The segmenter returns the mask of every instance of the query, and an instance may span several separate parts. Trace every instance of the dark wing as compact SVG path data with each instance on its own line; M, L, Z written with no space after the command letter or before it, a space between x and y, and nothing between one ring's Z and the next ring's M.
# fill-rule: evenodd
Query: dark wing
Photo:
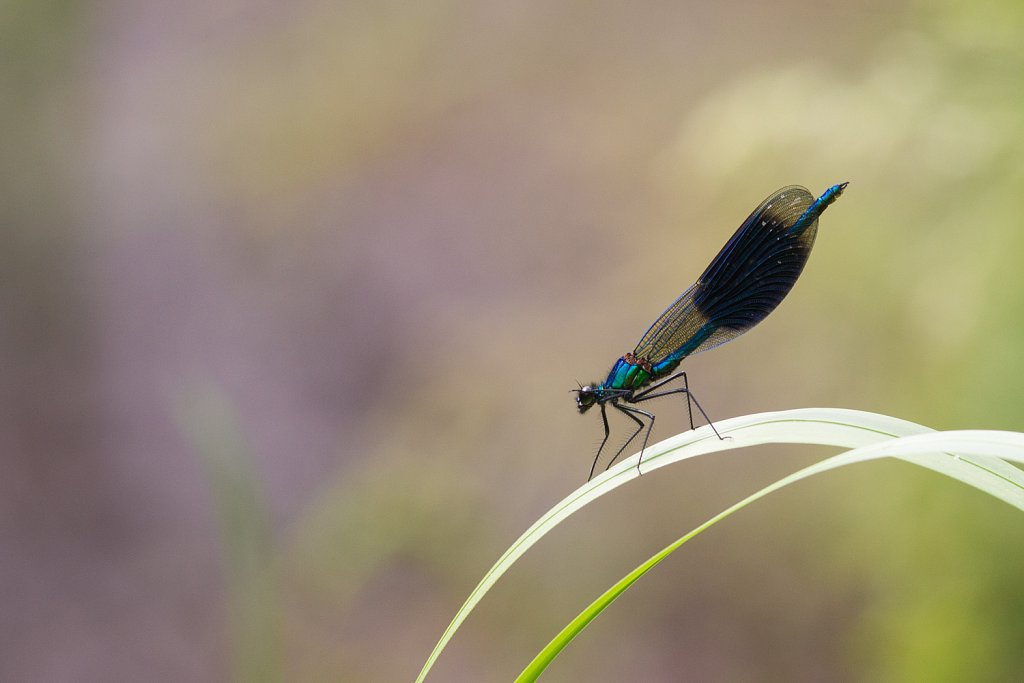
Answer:
M804 187L788 186L775 192L763 201L738 229L693 286L686 290L652 325L638 344L634 354L656 363L670 356L680 358L707 350L730 340L750 329L773 311L792 288L807 260L816 237L817 219L798 233L788 231L815 200Z

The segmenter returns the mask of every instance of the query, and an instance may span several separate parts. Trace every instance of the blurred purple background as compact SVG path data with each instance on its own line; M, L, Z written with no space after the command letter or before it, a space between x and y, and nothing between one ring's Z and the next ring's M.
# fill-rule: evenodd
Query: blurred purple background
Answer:
M742 219L769 191L794 182L817 192L846 179L851 188L823 219L814 256L792 295L762 327L725 348L686 362L693 388L713 418L816 404L874 410L942 428L1024 429L1022 215L1024 15L1017 3L519 3L119 2L91 5L46 0L8 4L0 33L0 142L2 254L0 465L0 679L14 681L411 680L459 605L493 561L534 519L584 479L602 430L597 416L577 417L569 388L599 378L707 264ZM725 524L661 567L597 621L551 668L550 680L966 680L1013 680L1024 675L1020 519L999 503L897 464L876 464L794 489ZM439 661L433 680L509 680L588 601L651 553L726 505L824 453L764 448L677 467L615 493L541 543L491 593ZM662 405L655 439L684 429L685 414Z

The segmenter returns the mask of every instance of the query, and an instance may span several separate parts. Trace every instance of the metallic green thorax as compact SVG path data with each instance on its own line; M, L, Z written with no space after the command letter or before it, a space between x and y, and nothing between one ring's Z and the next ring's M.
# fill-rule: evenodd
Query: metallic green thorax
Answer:
M628 353L616 361L607 378L600 386L600 390L638 390L651 381L671 374L684 358L703 343L717 329L712 323L706 323L690 341L675 352L656 364L652 364L648 359L638 358L632 353Z

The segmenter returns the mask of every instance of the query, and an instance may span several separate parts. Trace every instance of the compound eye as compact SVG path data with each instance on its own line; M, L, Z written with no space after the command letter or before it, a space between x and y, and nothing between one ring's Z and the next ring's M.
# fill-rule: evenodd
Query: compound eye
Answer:
M577 398L577 404L580 411L582 413L597 402L597 392L596 387L589 385L580 388Z

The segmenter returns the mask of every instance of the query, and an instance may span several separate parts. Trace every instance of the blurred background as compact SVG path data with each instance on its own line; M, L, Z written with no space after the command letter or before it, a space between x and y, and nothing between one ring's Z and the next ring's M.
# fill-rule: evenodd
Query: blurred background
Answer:
M458 607L493 561L531 522L584 480L602 432L598 415L578 416L569 389L599 378L704 267L750 210L780 185L803 184L814 193L848 179L848 192L824 215L809 266L785 303L750 335L684 363L696 394L713 419L791 407L832 406L877 411L940 428L1024 429L1024 229L1024 6L1016 0L913 2L345 2L12 1L0 9L0 278L0 679L8 681L412 680ZM1024 526L1018 510L903 463L872 463L804 483L727 520L637 584L556 661L545 680L1007 681L1024 679ZM648 555L737 499L827 453L819 449L766 448L725 454L658 471L591 505L529 552L480 605L439 660L431 681L509 681L574 614ZM685 409L661 404L655 441L685 428Z

